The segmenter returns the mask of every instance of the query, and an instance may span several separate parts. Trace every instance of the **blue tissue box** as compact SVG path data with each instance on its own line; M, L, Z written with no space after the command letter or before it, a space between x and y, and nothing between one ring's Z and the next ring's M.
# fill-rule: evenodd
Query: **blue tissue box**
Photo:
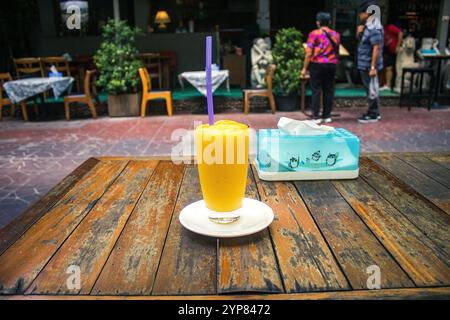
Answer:
M49 78L59 78L63 77L63 74L60 72L55 72L57 73L51 72L48 74Z
M291 136L278 129L265 129L258 132L257 156L256 165L260 179L270 181L320 180L351 179L356 179L359 174L360 139L346 129L338 129L325 135L309 136Z

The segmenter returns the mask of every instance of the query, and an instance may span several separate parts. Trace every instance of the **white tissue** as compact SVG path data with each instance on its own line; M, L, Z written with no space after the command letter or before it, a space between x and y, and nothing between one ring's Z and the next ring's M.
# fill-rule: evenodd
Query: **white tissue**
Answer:
M335 128L328 126L321 126L317 124L312 121L300 121L283 117L279 121L278 128L285 133L294 136L315 136L326 135L330 133L335 131Z
M57 68L53 65L51 65L50 69L51 73L55 74L59 72L58 71Z

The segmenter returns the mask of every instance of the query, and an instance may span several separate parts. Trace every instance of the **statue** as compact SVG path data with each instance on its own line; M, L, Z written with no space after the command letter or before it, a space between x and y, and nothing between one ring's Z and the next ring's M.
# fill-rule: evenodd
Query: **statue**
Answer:
M265 76L267 67L273 62L273 59L271 51L271 43L270 38L258 38L254 40L254 44L251 50L251 60L252 64L251 79L252 87L259 88L265 88L266 86Z
M403 71L404 68L416 68L420 66L415 61L414 57L416 49L416 42L414 37L408 36L403 42L403 44L397 56L396 61L396 71L397 75L396 78L394 92L401 93L401 87ZM411 75L407 74L405 77L405 83L404 87L408 91L411 85Z

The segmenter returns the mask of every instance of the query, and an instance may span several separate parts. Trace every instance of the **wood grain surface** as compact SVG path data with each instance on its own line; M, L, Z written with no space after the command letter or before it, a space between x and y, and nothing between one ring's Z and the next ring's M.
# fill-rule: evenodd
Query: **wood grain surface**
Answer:
M274 293L284 292L282 281L278 269L277 261L274 253L270 235L268 230L265 230L253 236L235 239L219 239L217 268L218 266L218 293L251 292ZM249 176L247 186L247 197L253 199L259 200L256 183L251 170L249 170Z
M259 179L255 167L249 169L246 197L264 202L274 210L275 220L269 228L253 236L236 239L218 239L199 236L183 228L179 222L179 214L184 207L202 198L197 169L194 165L175 164L161 158L103 158L89 159L22 215L0 231L0 299L219 299L450 299L450 154L403 154L376 154L360 157L360 179L345 181L266 182ZM381 273L381 290L366 290L370 266L379 266ZM79 287L70 287L67 282L71 274L67 269L77 265L81 274Z

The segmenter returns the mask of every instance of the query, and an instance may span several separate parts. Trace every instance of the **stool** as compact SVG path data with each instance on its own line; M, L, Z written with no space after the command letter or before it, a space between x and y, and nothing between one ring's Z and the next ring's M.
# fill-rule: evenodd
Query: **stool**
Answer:
M301 76L300 79L301 88L300 93L301 91L301 104L300 109L301 107L301 112L305 114L305 106L306 90L306 86L307 84L310 80L310 76L308 75L304 77Z
M420 108L420 98L428 98L428 110L431 110L431 106L433 101L433 90L435 78L435 73L433 68L404 68L402 74L401 88L400 99L400 107L403 106L403 102L406 96L408 103L408 111L411 111L411 101L414 97L418 99L418 105ZM426 74L430 76L430 84L428 92L424 93L423 87L424 77ZM411 82L408 94L405 91L405 82L407 73L411 74ZM414 84L416 79L416 75L420 76L419 77L419 88L418 92L414 92Z

